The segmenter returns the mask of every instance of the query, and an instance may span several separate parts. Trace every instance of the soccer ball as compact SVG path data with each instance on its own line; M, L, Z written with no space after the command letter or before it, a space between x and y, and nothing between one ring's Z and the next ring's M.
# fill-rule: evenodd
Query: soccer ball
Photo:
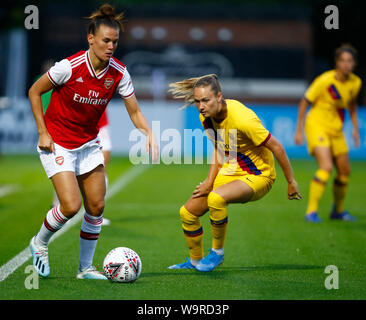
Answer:
M132 282L136 281L140 274L142 269L142 263L140 258L136 252L129 248L125 247L118 247L111 250L106 256L103 263L103 267L105 276L109 279L114 282Z

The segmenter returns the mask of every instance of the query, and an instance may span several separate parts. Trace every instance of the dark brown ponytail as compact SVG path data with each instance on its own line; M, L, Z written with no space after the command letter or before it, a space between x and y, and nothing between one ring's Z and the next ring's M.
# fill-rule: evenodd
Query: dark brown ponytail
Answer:
M88 18L90 21L88 27L88 34L92 34L95 35L101 25L105 25L119 30L124 31L123 24L122 25L124 14L122 13L117 14L114 7L109 4L103 4L100 8L91 14Z

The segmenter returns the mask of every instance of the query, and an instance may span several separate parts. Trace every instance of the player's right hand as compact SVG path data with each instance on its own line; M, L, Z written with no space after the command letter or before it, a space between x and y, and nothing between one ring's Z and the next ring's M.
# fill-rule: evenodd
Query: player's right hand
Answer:
M303 144L304 136L303 138L303 133L300 131L296 131L295 136L295 143L300 146Z
M206 196L212 191L212 185L211 185L205 181L207 180L203 181L205 182L201 182L198 186L197 185L193 193L192 197L195 198Z
M303 199L299 191L297 182L294 179L292 182L288 184L288 199L291 200L295 200L293 199L299 200Z
M42 151L50 152L54 153L55 150L53 140L49 133L47 132L48 133L41 134L39 137L38 145L39 149L44 150Z

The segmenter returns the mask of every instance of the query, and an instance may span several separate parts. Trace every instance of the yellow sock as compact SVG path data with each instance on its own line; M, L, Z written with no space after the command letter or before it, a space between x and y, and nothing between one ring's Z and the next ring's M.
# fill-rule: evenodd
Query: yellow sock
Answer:
M191 260L199 260L203 258L203 231L199 217L191 213L183 206L180 209L180 218L181 216L183 230L187 244L189 250Z
M324 192L326 185L326 184L330 177L330 173L327 171L322 169L318 169L316 172L314 177L310 184L309 198L308 202L308 206L306 212L306 214L310 214L312 212L316 212L318 209L318 205L321 198Z
M228 220L226 207L227 203L221 196L213 192L211 192L208 197L207 202L208 200L208 205L210 212L210 216L212 235L212 249L220 249L224 247L226 237L227 225Z
M337 214L338 213L342 213L344 210L344 199L346 194L348 182L348 176L344 175L339 175L334 179L333 190L334 202Z

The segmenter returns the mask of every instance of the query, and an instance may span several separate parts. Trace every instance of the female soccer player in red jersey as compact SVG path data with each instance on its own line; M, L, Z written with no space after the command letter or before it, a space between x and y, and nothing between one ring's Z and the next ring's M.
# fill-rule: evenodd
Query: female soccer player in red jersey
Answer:
M295 144L302 145L304 138L302 132L306 109L310 102L312 106L306 117L305 124L305 131L309 153L317 160L318 168L310 184L309 199L305 217L306 221L317 223L321 221L318 215L318 204L323 194L334 164L337 170L333 185L334 204L330 214L330 219L352 221L356 219L344 209L344 202L350 171L350 165L346 141L342 130L346 110L349 110L353 128L353 138L357 148L359 144L359 133L358 129L356 100L362 83L360 78L352 72L356 63L356 51L351 45L343 45L335 51L335 69L325 72L316 78L309 87L299 105L297 128L295 136Z
M46 278L50 273L47 245L53 234L62 228L67 221L81 209L81 190L85 211L80 234L80 253L79 266L77 279L107 279L91 265L101 227L106 188L103 156L98 138L98 123L110 100L116 92L124 99L125 106L134 125L147 135L147 151L152 153L153 162L158 158L158 149L153 133L140 109L135 95L131 78L125 66L113 56L119 39L119 32L123 30L121 21L124 14L116 14L112 6L105 4L89 17L88 36L89 50L81 51L57 63L30 88L29 97L39 136L37 149L42 163L47 175L52 181L60 203L48 212L39 232L31 239L30 246L33 257L33 263L38 273ZM41 94L53 89L50 103L44 116L42 110Z
M297 183L294 178L292 168L285 151L281 143L266 130L254 112L236 100L224 99L219 82L216 75L208 75L198 78L192 78L171 84L174 98L183 98L188 106L195 103L200 114L200 120L209 138L214 144L214 149L211 166L206 179L197 186L189 200L180 209L183 230L190 253L190 259L186 262L170 266L169 269L195 269L199 271L211 271L224 261L224 247L228 217L226 207L231 203L244 203L258 200L270 191L276 176L273 154L281 167L288 183L288 199L301 199ZM212 248L208 256L203 259L203 248L202 244L203 232L200 219L208 210L210 214L212 237ZM224 153L227 157L224 162Z

